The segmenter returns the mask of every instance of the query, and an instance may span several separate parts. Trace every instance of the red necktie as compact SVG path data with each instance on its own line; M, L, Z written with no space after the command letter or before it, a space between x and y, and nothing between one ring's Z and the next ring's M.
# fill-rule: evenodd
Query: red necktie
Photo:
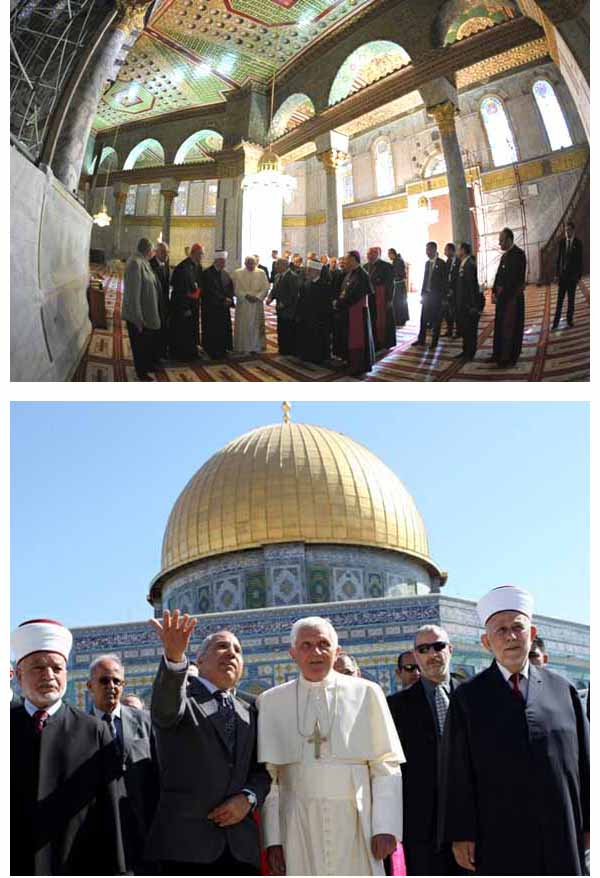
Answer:
M35 728L37 733L41 733L44 727L46 721L49 715L47 711L43 710L37 710L33 715L35 723Z
M512 692L514 696L522 706L525 702L523 694L520 689L519 685L519 681L521 677L521 673L514 673L510 675L509 679L512 685Z

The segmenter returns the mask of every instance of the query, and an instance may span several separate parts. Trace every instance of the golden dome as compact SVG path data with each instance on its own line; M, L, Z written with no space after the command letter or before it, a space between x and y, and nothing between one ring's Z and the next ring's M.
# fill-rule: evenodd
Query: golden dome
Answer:
M256 429L234 440L210 458L192 478L177 499L169 518L163 541L161 571L152 584L154 590L167 572L211 556L285 542L297 542L360 545L398 551L421 560L434 576L445 577L430 559L426 529L413 499L397 476L377 457L362 445L335 431L307 424L281 423Z

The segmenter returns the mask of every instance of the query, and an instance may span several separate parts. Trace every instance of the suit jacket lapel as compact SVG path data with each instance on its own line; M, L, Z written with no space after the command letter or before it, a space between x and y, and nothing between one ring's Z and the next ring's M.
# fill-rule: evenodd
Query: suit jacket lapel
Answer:
M541 671L530 663L529 668L528 693L526 707L527 712L535 711L538 700L541 696L543 691L544 676L544 670Z
M207 689L200 681L193 681L192 685L194 690L190 694L194 699L198 708L205 718L212 724L226 751L229 753L228 741L225 731L225 718L223 713L219 709L219 704L217 698L207 690Z
M438 737L434 719L424 686L420 679L411 688L416 702L419 706L420 714L420 721L424 732L432 736L436 741Z

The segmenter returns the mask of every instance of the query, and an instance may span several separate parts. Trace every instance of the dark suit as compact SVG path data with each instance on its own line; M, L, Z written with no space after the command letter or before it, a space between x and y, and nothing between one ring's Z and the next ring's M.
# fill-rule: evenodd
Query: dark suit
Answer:
M479 286L476 261L470 255L463 265L459 265L456 288L456 312L457 324L460 328L463 341L463 355L469 358L474 358L476 353L478 328L481 310L481 297Z
M445 842L474 840L477 875L584 875L583 833L589 831L589 726L577 691L567 679L550 670L536 668L530 664L527 700L525 706L518 701L494 661L491 666L460 686L451 700L442 743L440 812L441 837Z
M256 761L256 709L240 696L234 697L235 717L235 747L233 753L228 747L224 717L216 699L198 679L191 679L186 693L186 670L170 671L162 658L153 688L151 709L160 767L160 797L157 812L148 838L147 855L150 859L174 862L186 874L195 865L196 873L216 874L215 865L227 856L231 873L246 874L257 872L259 865L259 841L256 823L251 813L235 826L223 828L208 819L207 814L227 799L247 788L256 794L259 807L263 803L271 785L268 771Z
M457 315L457 310L456 291L460 261L457 256L447 258L446 264L447 276L447 286L443 312L443 318L446 322L447 326L447 335L452 336L456 325L457 334L460 334L460 326Z
M158 289L158 301L161 326L155 337L156 345L155 350L156 354L156 358L166 358L168 349L168 321L170 305L170 268L168 260L164 263L160 262L155 255L149 262L156 276Z
M158 769L156 763L156 753L150 715L148 711L121 705L120 730L118 717L114 721L117 730L121 733L115 741L118 760L121 767L119 782L119 807L124 848L128 871L132 871L136 874L148 874L148 870L143 864L146 838L155 813L158 797ZM94 713L93 707L89 712Z
M296 332L296 312L298 301L298 292L301 280L298 274L290 268L283 273L275 275L275 281L269 297L276 300L278 347L279 353L283 355L295 355L297 351Z
M421 678L411 686L388 697L388 704L401 741L406 760L402 765L403 799L403 843L408 875L448 875L465 874L456 863L449 844L438 846L437 839L440 735ZM450 684L451 698L457 684L451 679Z
M447 266L445 261L437 256L430 272L430 260L426 261L421 293L422 305L420 328L417 342L424 345L426 340L427 327L431 325L432 333L432 348L438 344L442 316L443 302L447 289Z
M526 257L524 251L515 244L502 254L493 285L493 291L496 301L493 348L493 359L502 367L514 365L521 354L525 316L525 300L524 295L526 272Z
M582 242L574 236L568 249L566 238L561 239L559 247L556 272L559 282L558 296L553 325L558 326L561 316L565 293L568 297L567 314L567 322L570 326L573 322L575 303L575 291L582 274L583 258L583 251Z

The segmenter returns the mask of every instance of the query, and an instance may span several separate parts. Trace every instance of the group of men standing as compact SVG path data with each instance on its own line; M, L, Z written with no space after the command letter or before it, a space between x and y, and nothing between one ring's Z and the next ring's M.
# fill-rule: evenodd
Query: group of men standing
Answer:
M176 610L151 621L164 651L153 686L151 712L123 706L124 668L118 656L102 655L91 664L88 686L94 703L87 714L64 702L71 633L52 620L31 620L16 628L11 639L23 701L11 703L11 875L95 874L239 875L393 875L398 844L402 843L407 875L586 875L589 846L589 725L578 693L565 677L532 660L532 595L510 585L486 593L476 607L485 632L480 640L493 659L489 667L467 681L450 672L452 645L444 628L427 623L415 633L413 649L402 654L398 672L404 689L386 699L380 687L342 659L337 632L326 618L302 617L292 625L289 652L298 674L255 698L238 687L244 671L243 645L232 631L219 630L204 637L193 670L188 654L197 619Z

